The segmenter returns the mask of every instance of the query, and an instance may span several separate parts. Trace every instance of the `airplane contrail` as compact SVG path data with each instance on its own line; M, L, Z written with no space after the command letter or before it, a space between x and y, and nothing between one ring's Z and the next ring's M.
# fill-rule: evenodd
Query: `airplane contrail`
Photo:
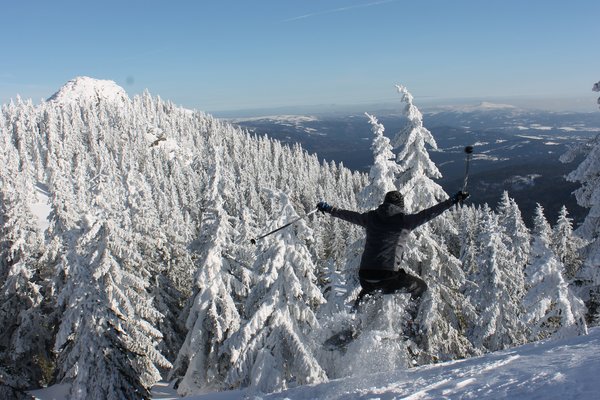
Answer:
M307 14L282 20L281 22L286 22L295 21L312 17L317 16L328 14L337 13L359 8L364 8L399 1L397 0L382 0L363 4L361 4L333 9L312 13Z

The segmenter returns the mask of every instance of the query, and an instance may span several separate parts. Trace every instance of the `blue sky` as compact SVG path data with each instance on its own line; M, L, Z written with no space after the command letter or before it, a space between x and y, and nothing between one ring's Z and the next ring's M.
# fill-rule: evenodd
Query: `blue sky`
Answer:
M145 90L180 105L210 112L232 109L323 104L364 104L396 100L395 84L405 84L418 100L468 98L500 101L535 98L568 98L564 106L578 98L594 110L596 97L590 87L600 79L599 23L600 0L454 0L308 0L120 1L29 1L4 1L0 18L1 47L0 66L0 103L4 104L17 95L37 101L48 97L67 81L81 75L116 81L132 96Z

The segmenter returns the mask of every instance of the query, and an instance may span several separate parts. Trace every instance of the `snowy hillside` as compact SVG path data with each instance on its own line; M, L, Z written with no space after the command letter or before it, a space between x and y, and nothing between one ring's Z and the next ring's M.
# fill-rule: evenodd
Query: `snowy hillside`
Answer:
M600 382L597 378L597 373L600 369L600 328L593 328L588 335L562 340L540 342L465 360L456 361L385 373L372 373L340 379L317 385L299 387L275 394L265 395L249 390L233 391L186 397L189 400L237 400L246 398L256 400L273 400L277 399L306 400L414 399L515 399L526 400L530 399L559 400L576 399L581 400L596 399L600 390ZM66 388L61 386L33 392L38 400L65 399ZM180 399L172 389L163 383L153 387L153 399Z

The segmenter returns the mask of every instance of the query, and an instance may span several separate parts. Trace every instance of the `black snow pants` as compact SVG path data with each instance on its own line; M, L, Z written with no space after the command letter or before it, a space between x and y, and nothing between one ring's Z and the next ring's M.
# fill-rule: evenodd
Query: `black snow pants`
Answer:
M362 288L355 302L354 306L356 309L365 296L374 292L379 291L383 294L391 294L399 291L403 291L411 294L412 299L419 298L427 289L427 284L421 279L415 276L408 274L401 268L397 271L366 269L361 269L359 272L359 279Z

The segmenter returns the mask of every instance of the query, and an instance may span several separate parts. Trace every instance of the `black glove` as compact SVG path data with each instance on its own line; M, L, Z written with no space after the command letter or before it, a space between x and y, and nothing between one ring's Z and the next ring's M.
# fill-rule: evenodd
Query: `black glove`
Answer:
M317 209L323 213L331 213L333 207L326 202L322 201L317 204Z
M467 192L459 191L452 197L452 201L455 203L463 202L463 201L469 197L469 193Z

